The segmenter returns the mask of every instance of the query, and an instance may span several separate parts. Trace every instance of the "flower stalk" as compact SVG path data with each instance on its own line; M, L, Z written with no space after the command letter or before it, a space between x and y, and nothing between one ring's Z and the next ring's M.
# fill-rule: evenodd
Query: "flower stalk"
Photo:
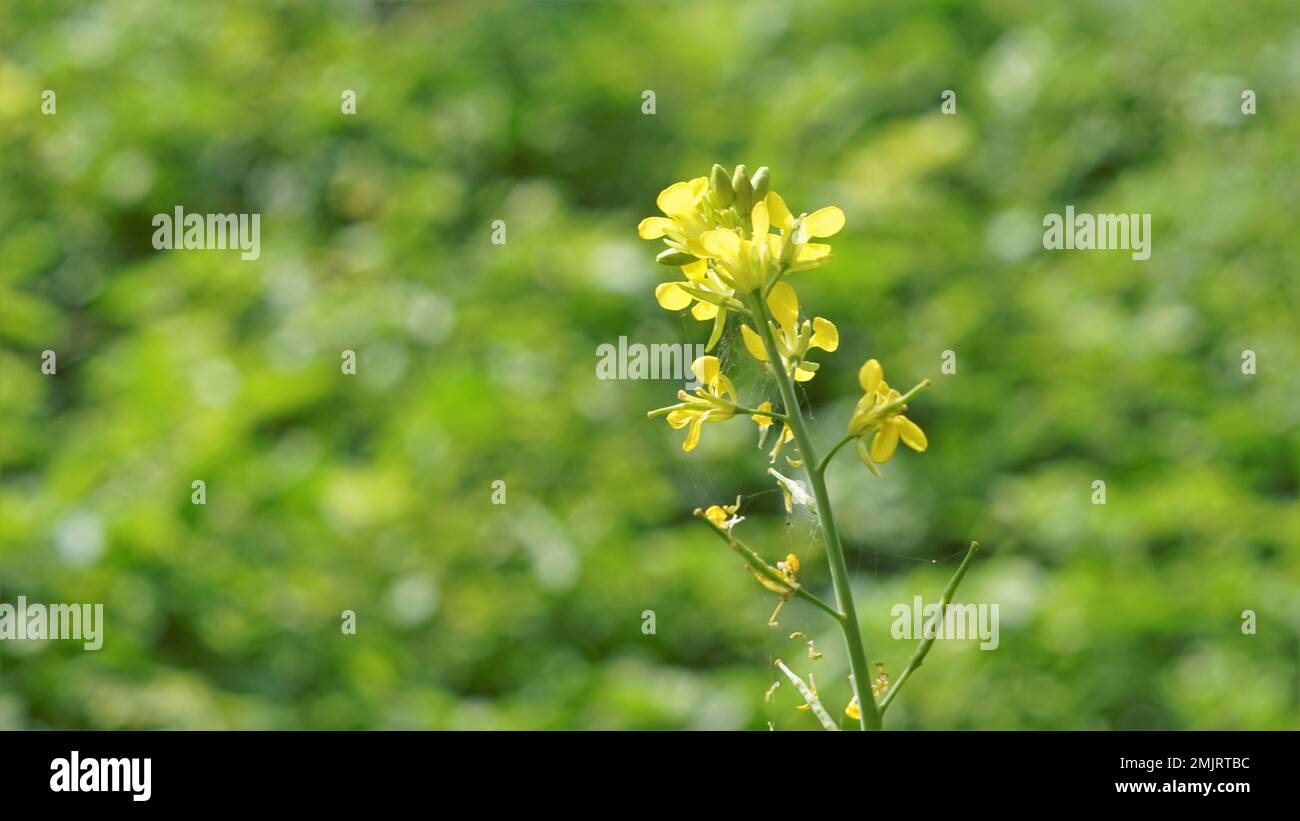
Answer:
M698 509L693 513L720 537L724 539L733 550L740 554L752 571L768 579L794 595L807 601L839 622L843 621L845 615L829 604L813 594L797 582L791 582L732 534L729 529L720 526L709 520L704 511Z
M931 648L938 633L938 628L942 625L945 612L962 580L975 553L979 548L978 542L972 542L958 568L943 591L936 614L922 631L922 637L915 652L898 678L880 701L879 708L881 717L894 700L902 686L916 669L920 667Z
M817 466L816 452L795 393L793 381L783 362L769 323L768 307L762 298L753 298L749 306L757 321L758 331L768 354L768 361L775 378L794 440L801 454L806 475L816 500L823 539L838 610L843 615L839 621L847 649L855 697L861 706L860 725L863 730L881 729L881 718L870 692L862 692L860 682L872 681L859 627L845 558L833 515L823 473Z
M763 450L770 430L780 422L768 459L772 465L782 456L790 468L803 470L809 487L771 467L765 471L777 481L788 513L801 504L818 520L835 598L833 606L804 588L799 582L800 558L793 552L771 565L734 536L742 500L694 512L744 560L746 568L763 587L781 597L767 624L778 628L777 615L791 598L802 598L833 618L840 627L846 648L852 697L843 713L865 730L881 729L884 711L929 652L934 638L924 639L892 688L879 661L872 677L858 621L844 552L824 476L832 457L852 441L865 467L878 477L901 443L919 453L929 448L925 432L905 414L908 402L931 383L927 378L902 395L885 381L882 364L870 357L857 372L862 392L844 435L820 461L794 386L817 377L822 363L809 358L814 351L835 352L841 343L837 326L825 317L805 314L788 276L827 265L833 258L831 245L812 240L834 237L846 223L844 213L834 205L795 214L772 187L766 167L751 175L740 165L731 173L715 164L709 176L672 184L656 200L663 215L642 219L637 231L643 239L662 240L666 248L656 258L661 265L679 269L681 278L658 284L654 293L662 309L689 312L695 319L713 323L705 353L719 342L729 316L736 316L743 348L772 372L783 409L776 411L770 398L753 408L743 405L718 356L702 355L691 366L701 386L678 394L679 403L648 412L650 417L664 416L670 428L688 430L681 449L688 454L698 445L704 423L723 423L746 416L758 426L758 447ZM776 664L805 699L797 709L812 712L826 729L839 729L821 703L812 672L805 682L780 659ZM973 545L943 594L939 619L964 575L977 545ZM805 634L796 630L789 638L807 641L808 658L815 662L822 658ZM781 452L792 441L797 453ZM775 685L763 697L770 701Z

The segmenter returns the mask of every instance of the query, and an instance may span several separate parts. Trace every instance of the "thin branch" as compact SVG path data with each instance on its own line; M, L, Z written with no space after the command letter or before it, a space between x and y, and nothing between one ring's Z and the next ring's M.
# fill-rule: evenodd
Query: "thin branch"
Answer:
M755 409L739 406L735 406L735 413L743 415L755 415L768 417L785 422L789 418L786 414L769 410Z
M973 540L960 565L944 589L941 597L936 615L923 629L922 636L917 648L901 674L879 703L879 709L882 716L897 695L902 686L916 669L920 667L932 646L943 622L945 611L964 576L975 553L979 548L979 543ZM935 627L932 632L929 627Z
M837 443L821 460L816 466L816 470L820 475L824 473L831 460L838 451L845 445L856 438L853 434L847 434L844 438Z
M874 410L873 412L882 415L888 414L905 406L917 393L933 384L930 379L926 378L895 400Z
M732 549L738 553L755 572L789 590L791 594L809 602L842 623L844 618L843 614L796 582L792 584L783 576L754 552L738 540L727 530L718 526L706 518L702 510L696 509L695 515L721 538L725 540Z

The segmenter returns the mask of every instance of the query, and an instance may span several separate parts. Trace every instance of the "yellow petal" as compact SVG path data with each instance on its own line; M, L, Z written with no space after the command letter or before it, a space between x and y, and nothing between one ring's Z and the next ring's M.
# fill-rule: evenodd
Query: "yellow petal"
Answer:
M726 375L719 372L714 376L714 381L710 383L714 394L723 398L734 404L736 400L736 393L734 385ZM715 421L722 421L731 417L734 413L734 408L729 411L714 410L709 412L715 417Z
M746 293L754 291L764 284L764 277L766 273L767 261L761 259L755 260L752 253L754 249L751 241L745 240L740 242L738 252L735 256L722 260L721 264L727 268L736 289Z
M791 553L785 557L785 562L791 573L797 573L800 568L800 563L796 555Z
M759 334L747 325L742 325L741 330L742 338L747 349L757 360L765 362L769 360L762 340Z
M923 431L911 420L903 416L897 416L894 420L897 424L900 435L904 443L917 452L924 452L928 446L928 441Z
M694 307L691 312L693 317L700 321L713 319L717 316L720 306L700 300Z
M657 198L657 203L661 211L668 216L688 215L693 211L698 197L694 187L690 182L678 182L663 190Z
M751 214L751 223L753 227L752 235L755 237L762 237L768 235L769 225L769 218L768 211L765 201L761 201L753 207Z
M768 304L777 323L783 328L795 328L798 318L798 298L794 288L786 282L779 282L772 289L768 298Z
M859 379L860 385L865 392L869 394L874 393L880 386L883 382L883 369L880 363L873 358L868 360L861 368L859 372Z
M708 264L706 259L697 259L696 261L680 267L683 273L688 279L694 282L702 282L708 271Z
M663 217L647 217L640 222L638 226L638 234L643 239L657 239L663 237L666 231L670 229L674 226L674 222L670 219Z
M726 260L736 259L740 253L742 245L741 239L734 231L727 229L714 229L700 234L700 244L709 255L715 258Z
M667 416L666 420L672 429L680 429L690 422L691 418L695 415L694 412L683 410L671 411Z
M776 192L772 191L766 195L765 200L772 224L783 230L788 230L794 218L783 200Z
M837 207L829 206L817 210L804 219L804 225L810 237L831 237L840 231L845 223L844 213Z
M804 382L809 381L815 377L815 371L806 370L800 367L796 367L794 374L795 381L800 382Z
M873 439L870 450L871 459L878 464L883 464L891 458L896 449L899 439L899 430L892 420L886 420L881 426Z
M692 364L691 369L699 381L705 385L711 385L720 372L720 360L715 356L708 355L697 358Z
M838 329L832 322L820 317L815 317L813 321L813 335L810 341L810 346L820 348L829 352L837 350L839 342Z
M860 720L861 716L861 711L856 696L846 707L844 712L847 717L853 720Z
M695 448L698 443L700 435L702 423L704 422L705 414L698 414L691 422L686 439L683 443L683 452L690 452Z
M655 288L656 299L662 308L669 310L681 310L690 305L694 298L680 288L674 283L662 283Z
M832 250L832 245L821 243L810 243L801 247L796 258L797 262L806 262L813 261L824 258L830 254Z
M770 416L755 414L750 417L761 427L769 427L773 421ZM770 401L765 401L755 409L761 411L772 411L772 406Z

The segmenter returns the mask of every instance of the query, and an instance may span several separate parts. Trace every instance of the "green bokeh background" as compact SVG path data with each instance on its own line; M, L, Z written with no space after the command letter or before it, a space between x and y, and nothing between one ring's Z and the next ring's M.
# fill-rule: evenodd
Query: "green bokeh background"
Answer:
M736 3L60 3L23 0L0 8L0 599L105 603L105 647L85 653L77 642L0 642L0 728L817 728L787 684L764 704L777 656L810 673L834 712L848 699L844 650L829 621L797 602L769 629L773 599L689 512L745 494L745 537L770 560L796 551L809 584L829 596L825 561L806 512L787 519L748 419L708 427L697 451L644 410L672 402L676 381L598 381L595 348L605 342L704 342L709 325L657 307L652 288L666 273L634 231L663 186L722 164L766 165L796 211L837 203L848 216L832 265L795 280L807 311L835 320L843 341L805 392L823 444L836 441L857 398L856 367L876 355L896 385L936 380L909 414L930 434L928 453L900 452L876 480L845 450L830 475L870 656L896 675L913 646L889 637L890 605L936 597L969 539L984 543L958 599L1000 604L1000 648L941 641L890 711L888 726L914 728L1300 728L1299 344L1300 12L1293 3L1150 2ZM1152 213L1154 254L1043 251L1041 218L1071 203L1080 211ZM260 212L261 259L220 251L154 252L150 219L181 204L188 212ZM774 396L731 327L721 349L746 401ZM791 631L811 634L825 659L812 663ZM938 113L943 89L958 92L957 116ZM357 115L340 114L341 90L357 91ZM358 352L358 374L340 374L342 350ZM57 351L58 375L39 373L43 350ZM40 114L42 90L57 91L57 115ZM190 505L192 480L207 482L207 505ZM341 634L344 609L358 613L358 635ZM1256 611L1259 633L1243 636L1241 611ZM1240 93L1254 90L1259 113L1242 116ZM957 374L938 372L943 350L957 353ZM507 221L507 244L489 242L495 219ZM1096 479L1108 483L1105 507L1090 502ZM1257 353L1258 373L1242 374L1244 349ZM507 504L490 503L496 479L506 481ZM656 634L642 634L642 611L655 610ZM656 114L641 113L645 89L656 92Z

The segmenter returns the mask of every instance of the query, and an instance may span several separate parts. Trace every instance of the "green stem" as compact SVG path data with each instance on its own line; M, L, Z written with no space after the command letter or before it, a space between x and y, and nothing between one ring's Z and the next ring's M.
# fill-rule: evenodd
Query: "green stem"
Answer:
M846 434L826 455L817 465L816 469L818 473L824 474L827 467L832 459L839 450L845 445L856 438L853 434Z
M785 422L788 422L788 418L785 414L768 410L754 409L738 406L736 406L735 413L742 415L754 415L765 416Z
M919 645L902 673L880 701L879 711L882 716L905 682L916 669L920 667L934 642L939 628L943 623L944 613L965 574L974 554L979 548L978 542L972 542L963 560L943 591L936 616L925 626ZM930 631L930 626L934 626L934 631Z
M799 584L791 584L752 550L737 539L729 531L718 526L704 516L703 511L697 509L694 514L718 535L726 541L731 548L743 557L747 564L757 573L791 591L792 594L809 602L839 621L843 620L843 614Z
M765 416L788 423L788 418L785 414L768 410L756 409L739 406L734 406L732 414ZM665 415L686 407L708 407L699 402L692 403L681 402L674 405L656 409L647 412L647 417L652 418Z
M870 689L871 677L857 619L847 567L823 475L816 467L818 463L810 434L802 414L792 379L785 366L771 328L769 309L761 294L750 295L751 309L784 405L787 420L803 459L805 472L817 503L823 538L838 609L844 616L839 621L847 648L854 691L860 706L862 729L881 729L881 719Z

